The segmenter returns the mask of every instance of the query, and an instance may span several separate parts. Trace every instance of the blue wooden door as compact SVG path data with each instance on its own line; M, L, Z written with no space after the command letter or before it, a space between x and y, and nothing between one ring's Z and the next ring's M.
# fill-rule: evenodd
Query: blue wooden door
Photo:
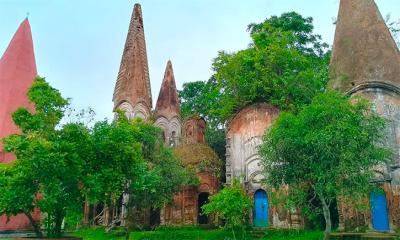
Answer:
M389 224L387 206L386 197L384 193L376 193L372 192L370 196L371 213L372 217L372 225L374 230L379 231L389 231Z
M266 192L263 190L257 190L254 195L254 205L255 209L254 212L254 226L257 227L267 227L268 225L268 198Z

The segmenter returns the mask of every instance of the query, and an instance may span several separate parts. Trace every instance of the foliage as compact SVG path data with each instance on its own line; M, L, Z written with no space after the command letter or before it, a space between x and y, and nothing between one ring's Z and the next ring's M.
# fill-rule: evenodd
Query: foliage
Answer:
M199 115L205 118L208 124L215 126L221 123L218 114L217 110L220 106L219 100L220 94L217 84L216 80L213 76L207 81L199 81L184 83L183 88L179 93L179 96L181 100L181 114L182 118L186 118L190 117L194 115Z
M181 240L219 240L223 239L228 240L232 239L230 232L223 229L204 229L197 227L186 227L174 228L171 227L167 228L161 228L154 231L149 231L131 232L129 239L140 240L168 240L172 239ZM298 240L318 240L322 238L322 233L318 231L292 230L287 230L277 229L279 230L269 229L266 233L266 237L262 238L252 238L249 232L245 238L239 238L237 239L250 240L261 239L276 240L283 240L287 239ZM106 233L101 227L96 229L83 229L79 230L73 234L74 236L81 237L86 240L101 240L105 239L114 240L121 240L125 238L119 237L117 233Z
M116 120L110 123L106 121L97 122L92 129L92 139L94 152L94 156L87 168L85 187L87 191L86 194L91 202L96 203L101 203L106 206L117 205L122 194L126 194L130 198L123 204L127 204L127 217L134 215L138 212L130 213L131 209L137 211L141 211L152 208L157 208L170 201L174 193L178 192L182 186L188 184L193 178L185 169L180 161L178 161L171 150L164 146L161 135L162 131L158 128L149 123L137 118L132 120L128 120L123 112L117 112L118 116ZM127 227L132 227L140 224L139 219L135 218L127 218Z
M10 216L19 213L23 213L28 216L37 233L41 236L40 223L36 223L30 214L37 207L42 213L47 237L58 237L62 235L62 223L64 219L68 221L76 222L82 212L83 203L86 197L91 203L101 203L107 206L116 204L123 192L132 195L131 206L136 208L145 207L158 207L171 199L174 193L180 190L181 186L187 184L191 178L180 162L176 159L171 150L166 148L161 139L161 130L155 127L150 123L145 123L139 119L129 120L120 111L117 120L110 123L106 121L96 122L91 130L82 122L59 124L69 105L56 89L52 88L43 78L37 78L28 92L28 97L35 105L35 111L31 112L25 108L19 108L12 116L16 125L21 129L21 133L9 136L4 139L4 146L6 151L15 153L18 160L8 166L2 165L0 169L0 189L2 193L0 197L0 213L4 213Z
M200 81L185 83L182 91L179 91L179 96L181 100L181 115L183 119L194 116L201 116L207 121L206 134L206 142L218 155L220 159L225 159L225 134L224 123L218 114L218 110L221 106L219 101L221 94L217 86L216 79L212 76L207 82Z
M321 37L313 33L312 18L304 18L295 12L283 13L280 17L273 16L258 24L250 24L248 28L252 41L249 48L234 53L220 52L213 64L218 85L222 94L219 106L219 113L222 118L227 119L238 109L248 104L256 102L267 102L284 110L295 111L305 104L310 103L313 97L324 90L328 77L329 54L325 53L327 45L321 42Z
M61 228L62 222L67 212L79 208L82 202L82 196L80 192L84 162L90 157L90 152L86 151L88 147L89 130L79 123L71 123L59 127L59 123L63 116L68 103L57 90L53 88L42 78L38 77L27 93L29 100L35 104L35 111L31 112L26 108L22 107L12 114L15 124L21 129L21 133L8 136L4 140L4 147L6 151L15 153L18 160L7 172L4 176L7 184L1 185L2 196L0 200L1 212L10 215L18 213L25 213L31 221L36 231L40 231L30 215L34 208L39 208L44 215L44 219L47 236L52 237L57 237L61 235Z
M215 150L221 159L225 159L225 125L228 119L239 109L248 104L256 102L268 102L284 110L297 111L302 105L310 103L312 98L317 94L324 91L327 80L329 59L330 54L326 52L327 45L321 42L321 37L313 33L312 18L304 18L293 11L279 16L273 16L258 24L250 24L248 28L252 41L248 48L234 53L220 52L213 62L214 75L207 81L199 81L184 84L183 89L179 94L181 101L181 113L184 118L194 115L199 115L205 118L208 123L206 134L207 143Z
M143 175L144 180L146 183L145 187L137 184L138 182L132 181L130 191L132 197L130 203L130 207L147 207L158 208L167 202L170 201L174 193L178 192L182 187L192 181L194 177L189 175L180 161L176 158L171 149L166 147L161 136L162 130L148 123L144 123L140 119L136 119L139 123L138 127L142 129L138 139L141 144L144 159L149 167Z
M215 214L217 218L222 218L225 222L225 227L232 230L235 239L234 229L243 229L248 221L248 214L252 206L250 199L242 185L238 179L234 179L231 185L227 186L215 195L211 196L208 203L202 207L205 214Z
M298 114L288 113L282 113L270 129L266 132L259 152L263 157L268 184L277 188L287 183L290 187L288 202L292 207L299 206L310 207L309 195L321 202L326 224L326 231L330 232L330 217L329 206L340 196L356 200L362 199L371 189L370 182L373 176L373 167L384 162L389 152L380 145L386 122L376 114L371 111L371 107L366 100L359 98L353 98L351 103L348 97L335 92L326 92L315 97L311 104L303 108Z
M180 159L187 168L192 169L196 172L211 172L214 176L219 177L222 173L222 168L223 164L216 154L211 148L206 145L202 144L182 144L174 148L174 152L176 156Z
M122 121L120 116L119 120L109 123L106 121L96 122L92 130L93 152L94 152L92 160L87 164L85 184L86 194L91 202L101 203L108 205L115 204L124 191L124 187L131 181L143 182L142 176L146 171L146 165L141 154L141 144L137 139L140 131L135 124L131 124L126 121Z

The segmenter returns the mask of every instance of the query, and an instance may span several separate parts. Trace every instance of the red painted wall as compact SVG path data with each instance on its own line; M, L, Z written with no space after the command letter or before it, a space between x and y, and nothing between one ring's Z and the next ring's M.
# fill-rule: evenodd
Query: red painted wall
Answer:
M31 31L28 19L25 19L21 24L18 29L0 60L0 138L19 132L19 130L12 121L11 114L19 107L24 106L33 111L34 107L29 101L26 95L27 91L32 84L37 74ZM19 215L12 217L7 222L7 217L3 215L0 218L0 231L9 230L22 230L31 229L29 221L25 215ZM15 155L8 153L4 153L0 142L0 164L15 160ZM35 211L33 215L35 219L40 219L40 215L39 211Z

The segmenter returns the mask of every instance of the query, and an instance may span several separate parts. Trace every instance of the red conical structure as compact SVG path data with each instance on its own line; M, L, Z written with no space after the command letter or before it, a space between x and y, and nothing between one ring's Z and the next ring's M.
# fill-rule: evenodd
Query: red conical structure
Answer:
M37 74L31 31L28 19L25 19L21 24L18 29L5 52L0 60L0 138L19 132L19 130L12 121L11 114L19 107L24 106L33 109L33 105L29 101L26 95L27 91L32 84ZM6 154L0 149L0 162L8 162L14 159L12 154Z
M28 19L25 19L21 24L18 29L0 60L0 138L20 132L13 122L11 115L17 108L23 106L33 110L33 104L30 103L26 95L29 88L32 84L37 74L32 38L30 26ZM26 216L21 214L10 218L8 222L5 215L0 216L0 231L9 230L24 230L31 229L30 223ZM4 153L2 146L0 142L0 164L15 160L15 155L8 153ZM41 218L37 210L33 215L35 219Z
M170 119L175 116L180 116L180 105L173 70L171 61L168 61L166 67L163 81L161 87L156 105L155 114L156 112L156 117L162 116Z

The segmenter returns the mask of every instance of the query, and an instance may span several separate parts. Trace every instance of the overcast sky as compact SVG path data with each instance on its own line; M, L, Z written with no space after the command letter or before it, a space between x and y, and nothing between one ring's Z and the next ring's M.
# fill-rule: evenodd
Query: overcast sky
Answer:
M125 0L0 0L0 55L4 51L19 25L28 14L32 30L37 65L39 74L44 77L66 97L72 98L73 105L77 108L93 107L97 115L95 119L112 118L112 95L133 7L135 1ZM172 62L178 89L186 82L208 79L212 75L211 63L219 50L236 51L244 48L251 42L246 28L249 23L260 22L268 17L290 11L295 11L306 17L311 16L314 20L315 32L322 35L324 42L332 44L334 32L333 22L337 15L339 0L190 0L144 0L139 2L142 6L151 84L154 106L157 99L166 64L169 58ZM400 18L400 0L376 0L383 16L390 14L393 21Z

